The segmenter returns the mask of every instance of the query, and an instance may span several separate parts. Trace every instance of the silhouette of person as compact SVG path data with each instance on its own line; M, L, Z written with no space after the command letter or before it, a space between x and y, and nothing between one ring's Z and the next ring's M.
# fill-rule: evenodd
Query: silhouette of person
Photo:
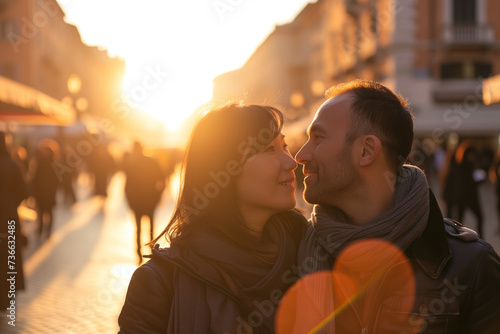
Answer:
M458 148L456 154L456 160L458 164L459 184L459 188L457 189L458 197L458 220L463 221L464 212L468 207L476 217L477 225L477 232L482 236L482 229L483 217L479 198L478 183L474 178L474 172L476 168L477 160L477 151L468 141L464 141Z
M74 204L77 200L75 192L73 183L76 178L77 178L78 173L77 168L72 168L71 170L64 173L62 175L61 187L62 187L64 194L64 198L65 204L70 205ZM63 156L63 161L65 161L65 156Z
M455 149L451 155L450 155L446 169L447 169L444 179L443 194L442 196L446 204L446 216L452 218L458 219L458 210L459 196L460 178L459 165L456 160L456 151Z
M55 171L52 165L59 158L59 146L53 139L44 139L38 143L35 160L35 169L32 182L32 188L37 207L39 224L38 234L42 234L44 224L47 223L47 231L49 237L51 235L53 222L53 209L56 204L56 193L59 186L59 181Z
M75 203L77 200L74 187L74 182L78 176L78 166L75 168L71 168L61 173L60 177L62 178L60 186L63 191L64 195L64 203L69 206ZM58 131L57 141L60 147L61 161L68 161L69 156L66 150L70 145L72 140L64 133L63 127L59 127L59 133Z
M107 189L109 182L111 176L115 170L116 166L115 162L113 158L109 152L106 144L102 143L97 145L92 153L89 158L89 167L90 171L94 176L94 194L100 196L107 197Z
M499 224L497 229L496 234L500 234L500 147L499 147L497 152L493 157L489 172L490 179L495 188L496 200L496 204L498 224Z
M142 260L141 247L141 220L143 216L148 216L150 223L150 240L153 240L154 226L154 212L160 200L163 191L165 187L165 177L158 162L154 159L143 154L143 147L138 141L134 142L132 151L126 156L124 169L126 177L125 193L129 206L134 213L137 231L137 253L139 257L139 264Z
M17 209L20 203L29 196L29 192L21 171L19 167L9 154L7 150L5 133L0 132L0 235L0 258L2 261L0 275L0 311L5 310L10 303L8 296L7 272L17 272L15 284L16 284L16 290L23 290L25 286L23 269L23 265L21 247L15 247L13 251L8 245L20 245L20 241L23 237ZM9 267L8 259L13 259L14 269ZM11 254L14 250L14 255ZM13 255L13 258L8 257Z

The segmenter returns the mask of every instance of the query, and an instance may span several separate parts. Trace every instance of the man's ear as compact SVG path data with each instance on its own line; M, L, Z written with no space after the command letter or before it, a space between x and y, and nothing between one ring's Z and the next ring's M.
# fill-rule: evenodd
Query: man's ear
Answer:
M361 155L359 161L359 166L367 166L373 163L381 153L382 147L381 141L377 136L373 135L367 135L362 137L361 146Z

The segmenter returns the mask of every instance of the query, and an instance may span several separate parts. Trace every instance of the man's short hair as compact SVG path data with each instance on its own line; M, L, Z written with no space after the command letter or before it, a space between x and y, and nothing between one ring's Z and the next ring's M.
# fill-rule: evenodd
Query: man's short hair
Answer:
M343 94L348 93L353 95L353 101L351 105L351 120L349 128L346 135L346 144L351 145L359 135L375 134L381 141L382 147L390 165L397 171L399 167L406 161L411 149L414 135L413 130L413 116L408 103L402 97L383 85L375 82L362 80L356 80L345 83L342 83L332 87L327 90L325 95L327 99Z

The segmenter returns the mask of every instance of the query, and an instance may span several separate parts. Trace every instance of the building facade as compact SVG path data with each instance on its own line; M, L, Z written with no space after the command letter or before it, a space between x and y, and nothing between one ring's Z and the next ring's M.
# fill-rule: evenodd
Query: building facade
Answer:
M56 0L0 0L0 76L19 83L36 90L59 101L63 101L76 109L91 115L105 115L111 111L111 107L118 98L121 88L121 84L125 71L125 64L123 60L109 57L107 51L84 44L76 27L64 21L64 14ZM72 88L67 87L70 79L78 78L72 81Z
M323 98L324 90L332 85L357 78L378 81L400 93L410 101L415 117L415 132L418 138L430 138L432 143L426 153L430 154L448 138L475 138L486 145L497 146L500 130L500 105L485 106L482 99L482 80L500 72L500 22L496 18L500 12L500 2L492 0L319 0L307 5L291 23L278 27L260 46L242 68L219 76L214 81L214 101L235 98L254 103L272 103L282 108L287 116L287 129L299 146L304 140L304 132Z

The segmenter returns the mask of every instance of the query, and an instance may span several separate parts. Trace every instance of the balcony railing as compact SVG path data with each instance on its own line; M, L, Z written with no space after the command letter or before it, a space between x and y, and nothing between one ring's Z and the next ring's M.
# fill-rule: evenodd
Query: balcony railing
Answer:
M465 103L468 101L480 98L482 95L482 85L481 81L474 79L451 79L449 80L442 80L437 82L434 86L432 90L433 97L435 102L446 103Z
M443 31L443 40L446 44L453 45L488 45L494 43L494 33L492 27L489 25L452 25L450 26L444 26Z

